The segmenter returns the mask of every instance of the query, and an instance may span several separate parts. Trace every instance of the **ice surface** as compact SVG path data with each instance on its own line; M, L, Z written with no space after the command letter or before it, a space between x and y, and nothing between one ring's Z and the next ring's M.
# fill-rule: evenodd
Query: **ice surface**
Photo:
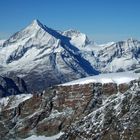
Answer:
M81 84L85 84L97 82L104 83L115 83L119 84L123 83L127 83L131 81L139 78L140 74L136 74L131 72L120 72L122 73L117 73L101 74L96 76L92 76L84 78L79 79L74 81L63 84L60 85L65 86L72 85Z
M55 140L59 138L59 137L65 133L61 132L55 135L50 137L40 136L33 135L30 137L23 140Z

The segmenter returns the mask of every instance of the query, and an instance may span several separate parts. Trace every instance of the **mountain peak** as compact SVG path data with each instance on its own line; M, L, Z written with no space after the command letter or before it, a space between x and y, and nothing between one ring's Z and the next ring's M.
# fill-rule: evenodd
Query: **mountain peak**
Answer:
M129 38L128 37L127 42L131 42L138 41L136 39L131 37L132 38Z
M34 24L40 24L41 22L37 19L35 19L31 22Z
M37 27L37 26L41 27L45 26L37 19L34 19L31 24L32 26Z

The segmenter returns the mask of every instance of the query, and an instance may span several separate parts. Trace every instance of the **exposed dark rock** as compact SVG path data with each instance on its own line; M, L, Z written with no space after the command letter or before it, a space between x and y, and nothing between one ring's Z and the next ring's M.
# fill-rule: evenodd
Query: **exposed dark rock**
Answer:
M0 129L3 129L0 134L0 137L3 137L3 140L7 140L8 138L15 139L25 138L33 134L51 136L56 134L62 131L66 133L60 137L60 140L85 140L83 139L91 140L119 140L117 139L124 140L122 139L128 140L132 139L137 140L140 138L139 131L140 125L140 108L139 106L140 102L140 98L139 81L133 81L132 83L126 84L117 85L113 83L104 84L98 83L93 83L82 85L58 86L49 89L42 93L33 95L33 97L22 102L16 107L10 109L10 103L6 106L4 106L0 113L0 123L2 123ZM10 102L12 103L12 98Z
M28 92L27 89L26 82L25 84L24 80L18 77L14 77L10 78L2 76L0 76L0 97L4 97L12 95L17 95L22 93L26 93Z

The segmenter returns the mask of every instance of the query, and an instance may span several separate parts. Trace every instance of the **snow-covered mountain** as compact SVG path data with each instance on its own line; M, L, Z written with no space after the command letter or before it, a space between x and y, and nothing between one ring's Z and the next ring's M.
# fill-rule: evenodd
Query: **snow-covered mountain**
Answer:
M50 86L59 83L86 76L91 75L98 74L98 71L94 70L94 69L87 60L83 58L79 52L79 49L72 45L78 43L79 47L85 46L88 42L87 37L83 34L76 31L67 31L63 33L58 32L43 25L38 20L34 20L31 24L21 31L16 33L12 36L6 41L4 43L1 47L0 52L0 58L1 74L15 74L19 76L23 76L28 83L33 87L37 89L41 89L44 87ZM83 41L79 43L77 41L83 39ZM68 36L63 36L66 34ZM33 85L30 84L33 83Z
M140 42L136 40L130 39L129 39L125 41L121 41L113 44L109 46L105 47L101 50L98 51L97 56L98 58L99 56L99 69L101 66L102 70L102 71L107 72L125 71L131 70L136 68L140 66L139 64L140 62Z
M5 41L6 40L0 40L0 46L2 46Z
M87 47L81 49L83 57L88 60L93 67L98 71L102 73L114 72L129 71L140 67L140 41L132 39L128 39L128 40L117 42L113 42L101 45L91 46L92 45L87 45Z
M34 20L31 24L24 29L18 32L13 35L7 40L1 43L0 44L0 74L8 76L13 75L23 77L31 89L37 90L41 90L49 86L56 85L54 84L62 83L76 79L92 75L96 75L103 72L107 72L126 71L139 67L140 55L139 57L140 49L140 42L136 40L128 39L127 41L123 41L115 43L111 43L103 45L97 45L92 41L90 41L86 35L77 31L73 30L68 30L63 32L54 30L44 25L38 20Z

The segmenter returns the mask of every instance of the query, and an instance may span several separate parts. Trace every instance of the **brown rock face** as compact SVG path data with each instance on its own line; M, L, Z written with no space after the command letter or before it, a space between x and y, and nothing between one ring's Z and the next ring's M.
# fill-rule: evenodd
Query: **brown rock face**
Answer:
M119 90L122 94L129 89L129 85L123 84L118 86L113 83L104 84L98 83L92 83L88 84L80 85L60 86L57 86L53 88L49 89L42 94L38 94L27 100L22 102L16 107L10 109L10 106L6 106L0 113L0 123L2 122L0 129L0 137L3 137L3 140L19 138L24 138L29 136L33 134L50 136L59 133L60 131L64 131L69 130L70 126L77 121L81 119L93 111L94 111L102 106L103 100L110 96L118 93ZM73 134L71 139L75 140L78 136Z
M88 140L139 140L140 138L140 134L139 136L138 131L140 131L140 102L140 88L138 82L134 82L129 84L126 86L131 87L131 88L123 90L118 86L118 88L119 94L113 94L109 96L104 100L103 104L94 111L93 111L84 117L83 117L78 121L71 125L71 127L66 131L64 135L59 138L59 140ZM116 86L110 84L106 84L105 87L106 91L113 91L117 88L111 88ZM125 85L124 84L120 86L124 89ZM102 89L104 92L104 86L103 84ZM127 92L122 92L125 91Z
M78 115L77 116L83 112L84 112L85 108L89 102L92 98L93 94L93 84L89 84L85 85L81 85L65 86L61 86L57 87L56 91L56 95L54 99L53 97L53 108L58 110L61 111L67 108L71 108L72 110L77 111L74 113Z
M123 93L127 91L130 87L130 85L128 84L123 83L125 84L121 84L120 83L119 88L120 93Z
M106 83L108 84L103 84L103 94L108 95L117 94L118 90L117 88L117 84L113 83Z

